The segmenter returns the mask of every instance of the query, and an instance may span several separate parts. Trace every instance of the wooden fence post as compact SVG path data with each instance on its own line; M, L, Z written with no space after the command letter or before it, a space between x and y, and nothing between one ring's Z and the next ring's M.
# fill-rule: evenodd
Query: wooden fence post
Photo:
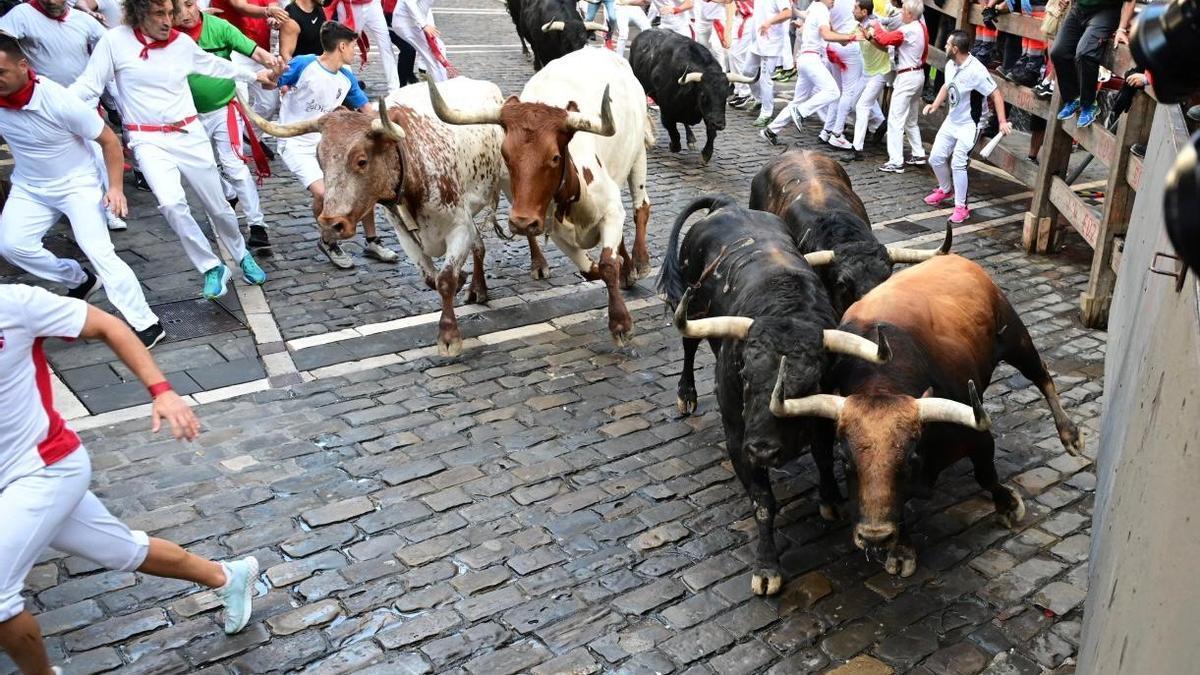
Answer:
M1039 154L1039 170L1029 211L1026 215L1023 232L1023 244L1027 253L1050 253L1057 244L1058 230L1058 212L1050 200L1052 178L1057 175L1064 177L1070 161L1073 139L1063 128L1063 123L1057 119L1057 112L1061 106L1061 97L1057 88L1052 97L1043 146Z

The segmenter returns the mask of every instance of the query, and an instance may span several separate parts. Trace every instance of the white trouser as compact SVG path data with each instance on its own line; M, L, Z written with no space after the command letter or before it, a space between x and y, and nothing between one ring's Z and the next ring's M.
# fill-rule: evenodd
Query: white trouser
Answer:
M239 229L236 215L224 195L209 138L202 123L194 122L185 127L186 133L132 132L130 145L145 177L159 204L159 210L180 239L186 254L197 270L203 273L222 263L190 211L181 178L185 178L199 199L211 222L217 238L236 262L246 255L245 242Z
M751 77L758 73L758 79L755 85L755 94L762 106L760 116L769 116L773 113L774 103L774 83L771 77L780 60L778 56L763 56L750 51L746 58L742 74Z
M87 279L78 262L57 257L43 247L42 239L62 214L68 217L76 243L92 264L104 286L109 300L135 330L143 330L159 321L148 305L141 286L133 271L116 253L104 218L103 191L98 178L90 167L54 183L33 186L14 182L0 218L0 253L5 259L40 278L75 288Z
M624 50L630 32L629 28L631 23L641 31L650 30L651 26L650 20L644 11L637 6L625 5L616 5L616 17L618 38L616 45L616 53L625 57Z
M0 485L0 513L5 521L0 530L0 622L9 620L24 611L24 602L21 594L26 577L47 547L89 560L108 569L127 572L135 571L142 565L149 550L149 538L144 532L133 531L116 519L88 489L91 477L91 464L86 450L82 446L58 462Z
M730 49L727 52L727 72L746 73L746 63L750 53L750 47L752 43L752 31L744 33L741 38L737 37L737 30L735 26ZM750 84L738 83L733 86L734 93L739 96L751 96ZM740 17L734 21L741 21Z
M397 60L389 34L389 29L380 0L371 0L363 4L340 3L338 11L338 20L343 23L348 23L347 13L352 13L354 29L361 34L366 34L370 42L377 48L389 93L400 89ZM420 41L408 40L413 47L420 50L423 44L427 47L423 35ZM404 3L398 3L396 9L398 15Z
M885 121L878 99L886 84L887 78L887 72L876 75L863 76L862 81L863 85L855 106L855 116L853 145L855 149L861 151L865 144L866 133L877 129Z
M861 54L861 50L857 44L851 43L846 45L832 44L831 47L845 65L844 70L840 65L830 64L833 69L839 71L840 77L840 97L836 107L836 113L829 115L824 128L835 135L842 135L847 117L850 111L855 105L864 85L863 70L863 60Z
M254 178L246 163L234 150L228 122L229 107L201 114L200 119L211 140L221 174L224 195L228 200L230 193L227 188L231 188L246 216L247 225L258 226L266 226L261 208L259 196ZM250 145L242 140L244 127L240 115L235 114L234 127L244 157L249 157L251 153Z
M920 130L918 124L918 116L924 79L924 70L918 69L896 75L887 118L887 145L890 164L903 164L904 160L903 149L904 137L907 136L914 157L925 157L925 151L921 144Z
M235 86L240 94L249 104L254 111L266 119L273 119L278 111L280 101L278 89L264 89L258 82L245 83L237 82ZM230 60L243 68L256 71L263 67L252 59L234 50L230 55Z
M801 54L796 62L797 74L797 81L792 101L769 125L771 131L779 133L792 121L790 109L793 105L802 117L807 117L825 109L837 100L840 94L837 84L827 67L822 54L806 52Z
M794 44L792 36L790 32L785 32L783 40L781 42L781 51L779 55L781 58L781 65L786 71L796 67L795 60L795 53L796 45Z
M690 39L693 37L690 25L690 12L686 12L681 14L675 14L668 16L664 16L660 15L660 21L659 28L662 30L669 30Z
M977 129L974 123L957 125L946 120L940 127L932 146L929 157L929 163L938 181L938 187L948 194L953 186L955 206L965 206L967 202L969 155L975 144L977 136Z
M717 60L719 64L724 58L724 49L720 46L720 42L714 31L714 22L710 19L695 19L692 24L695 35L695 41L708 49Z
M426 16L419 19L410 13L405 3L398 3L393 14L391 30L413 47L417 55L424 64L428 76L435 82L440 82L449 78L449 74L446 68L435 57L424 32L419 26L423 24L433 25L433 16L431 10ZM447 51L439 36L437 40L443 56ZM391 58L394 72L396 59L394 54Z

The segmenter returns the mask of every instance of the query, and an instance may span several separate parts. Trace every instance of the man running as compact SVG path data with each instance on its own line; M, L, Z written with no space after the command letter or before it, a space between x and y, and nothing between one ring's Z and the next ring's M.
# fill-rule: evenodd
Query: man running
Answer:
M217 238L240 268L244 282L261 286L267 277L246 247L233 209L225 198L210 141L187 91L186 75L195 73L220 78L271 83L272 71L249 72L201 50L192 39L172 29L173 7L171 0L126 0L125 13L126 25L108 31L97 45L83 74L69 90L89 102L98 98L109 81L114 81L116 97L133 152L159 204L159 210L180 239L191 262L204 276L203 297L216 299L227 293L231 272L214 253L206 237L190 211L180 177L186 178L211 220Z
M37 621L25 607L22 592L26 577L47 547L77 556L109 569L191 581L215 590L224 607L224 631L233 635L244 628L251 615L253 588L259 566L254 556L222 564L189 553L176 544L135 531L118 521L89 489L92 468L86 449L54 408L48 367L41 344L48 337L102 339L148 389L152 398L151 419L154 433L166 422L176 439L194 440L200 425L187 404L175 394L148 352L122 321L80 300L60 297L33 287L3 283L0 287L0 406L6 413L0 417L0 511L5 521L0 530L0 646L24 673L62 673L50 664Z
M925 75L924 69L928 50L928 33L923 19L924 5L922 0L903 0L901 12L901 27L890 32L876 27L870 32L873 42L882 49L895 47L895 76L887 118L887 136L888 162L878 168L881 172L904 173L906 164L918 166L926 164L925 150L922 145L918 119L919 106ZM907 136L912 155L906 163L904 157L904 141Z
M279 122L283 124L293 124L329 113L345 105L352 109L374 114L373 108L348 65L355 59L357 35L354 30L331 20L322 26L321 39L324 52L319 56L310 55L294 57L279 82L281 87L288 87L282 98ZM280 153L288 168L312 195L314 219L322 212L325 192L323 173L316 154L321 135L315 132L279 140ZM367 255L383 262L396 262L399 255L384 246L377 234L373 209L362 222L366 242L365 251ZM318 243L318 249L339 269L349 269L355 266L352 258L344 251L336 238L327 239L323 234Z
M252 154L260 174L269 175L269 164L250 128L246 129L243 110L235 98L236 87L234 81L193 74L188 76L188 85L200 119L211 139L221 171L226 200L239 203L245 214L250 234L247 244L260 255L270 255L270 243L255 181L246 165L246 158ZM233 51L251 58L260 65L278 72L282 71L282 62L222 18L201 12L195 0L179 0L175 25L204 51L227 60ZM250 131L250 143L242 144L245 131Z
M326 5L326 15L328 19L335 20L356 31L356 40L360 35L366 37L378 50L388 94L399 90L400 86L397 60L389 35L389 27L384 15L384 11L381 0L330 0ZM366 52L362 52L362 65L366 66ZM414 47L419 49L421 45L411 42ZM422 18L421 25L425 25L426 21ZM366 49L365 42L361 48Z

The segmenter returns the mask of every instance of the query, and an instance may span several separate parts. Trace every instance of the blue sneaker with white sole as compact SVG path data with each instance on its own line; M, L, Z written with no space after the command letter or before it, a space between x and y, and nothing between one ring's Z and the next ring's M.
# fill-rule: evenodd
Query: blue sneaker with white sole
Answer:
M256 559L251 556L243 559L222 564L226 577L226 584L215 591L224 608L224 632L231 635L240 632L247 624L251 615L254 586L259 570L259 565Z
M242 271L244 280L247 284L258 285L264 284L267 279L267 275L260 267L248 251L240 262L240 267Z
M226 293L231 274L228 268L224 264L219 264L204 273L204 282L203 295L206 299L213 300L221 297Z
M1099 114L1099 106L1097 103L1093 103L1092 105L1082 108L1077 121L1077 128L1084 128L1090 126L1097 118Z
M1080 110L1081 103L1078 98L1063 105L1057 115L1057 119L1061 121L1065 121L1071 118Z

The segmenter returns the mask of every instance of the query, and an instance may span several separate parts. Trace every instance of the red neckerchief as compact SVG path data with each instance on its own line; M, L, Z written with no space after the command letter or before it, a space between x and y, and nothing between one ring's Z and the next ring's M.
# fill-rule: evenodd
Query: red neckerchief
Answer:
M205 12L200 12L200 18L192 28L182 30L181 32L189 36L194 41L198 43L203 29L203 23Z
M65 22L69 12L69 7L64 9L62 15L58 16L53 16L49 14L44 6L37 0L29 0L29 4L36 10L48 18L58 22Z
M0 108L9 109L21 109L25 107L31 99L34 92L34 87L38 82L35 71L31 68L27 68L28 80L26 84L20 89L7 96L0 96Z
M143 47L139 55L142 60L147 60L149 57L149 51L153 49L159 49L164 48L171 44L181 34L177 30L171 29L168 36L165 40L147 40L146 36L138 28L134 28L133 32L136 39Z

